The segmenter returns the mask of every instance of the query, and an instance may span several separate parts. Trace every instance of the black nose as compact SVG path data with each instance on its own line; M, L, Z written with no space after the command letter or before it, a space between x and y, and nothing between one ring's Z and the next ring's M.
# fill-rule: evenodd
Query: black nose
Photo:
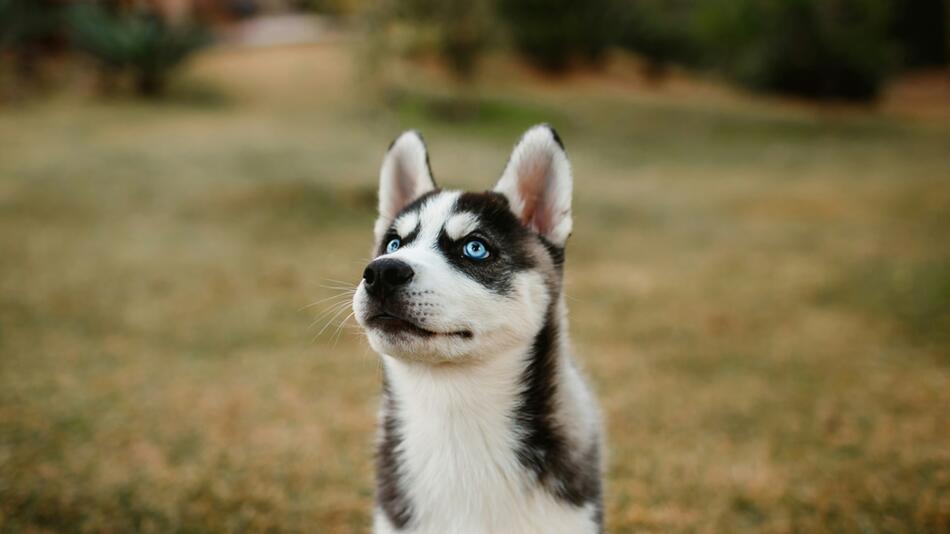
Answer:
M363 274L364 286L370 295L378 298L387 296L400 287L409 283L415 274L410 266L401 260L386 258L371 262L365 269Z

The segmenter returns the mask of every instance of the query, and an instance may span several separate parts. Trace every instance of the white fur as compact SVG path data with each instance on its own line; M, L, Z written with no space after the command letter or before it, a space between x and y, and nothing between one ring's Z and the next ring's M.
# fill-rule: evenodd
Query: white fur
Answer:
M572 194L572 174L570 164L564 151L558 143L551 128L545 125L539 125L528 130L516 146L495 190L507 196L513 212L520 217L522 222L557 245L563 246L572 231L571 198Z
M400 416L403 421L406 490L413 500L415 516L411 528L401 531L416 534L574 534L596 532L594 510L589 506L575 508L560 502L549 495L518 462L513 453L518 437L509 420L521 389L518 383L529 347L526 343L468 366L449 365L435 366L383 356L392 391L400 400ZM588 395L570 389L561 400L561 406L576 406L581 410L562 410L559 417L564 425L583 428L598 422L596 410ZM377 534L394 532L384 514L376 513L375 524ZM580 376L566 361L562 381L582 383Z
M418 213L412 212L413 213L408 213L400 217L394 222L394 226L399 236L404 238L414 230L419 225L419 218Z
M448 236L454 240L458 240L474 231L477 227L479 223L478 219L474 214L464 212L453 215L445 224L445 229Z

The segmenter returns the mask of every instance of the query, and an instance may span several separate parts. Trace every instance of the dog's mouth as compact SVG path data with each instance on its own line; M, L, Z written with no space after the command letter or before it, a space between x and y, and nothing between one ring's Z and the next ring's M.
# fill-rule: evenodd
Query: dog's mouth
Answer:
M383 312L371 316L367 321L368 326L393 334L409 334L421 337L450 336L460 337L467 339L473 336L472 332L467 330L451 332L436 332L425 329L410 321L387 312Z

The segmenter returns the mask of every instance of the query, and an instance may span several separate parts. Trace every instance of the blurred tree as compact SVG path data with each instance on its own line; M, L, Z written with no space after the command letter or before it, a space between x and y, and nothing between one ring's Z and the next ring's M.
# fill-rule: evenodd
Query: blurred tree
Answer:
M696 13L696 35L706 63L720 70L731 78L754 88L818 98L870 99L876 96L883 82L896 66L896 47L888 32L892 4L887 0L703 0Z
M552 72L562 71L569 67L572 59L581 59L595 62L600 59L607 48L616 43L620 30L618 4L617 0L591 0L580 2L569 0L497 0L498 12L505 23L518 50L539 67Z
M12 56L15 66L15 72L21 79L28 80L36 78L39 59L44 53L56 48L59 40L60 16L60 3L53 0L0 0L0 54Z
M210 35L203 27L186 23L172 25L152 11L116 6L110 10L96 3L82 2L70 7L68 18L71 35L76 46L98 60L106 77L130 73L134 78L137 91L143 96L157 96L163 94L169 74L190 55L210 42Z
M893 34L900 43L902 65L906 67L915 67L945 65L950 61L950 33L947 28L950 24L950 0L894 0Z
M671 63L696 64L701 56L696 41L691 33L693 14L696 8L696 0L627 0L622 4L624 9L618 9L618 21L619 27L617 43L620 47L635 51L643 56L648 63L648 74L655 77L661 75Z
M488 31L488 7L486 3L468 0L412 0L403 4L407 5L417 3L416 12L428 12L442 28L438 35L439 47L443 55L448 61L452 69L460 78L467 79L471 78L475 71L478 56L483 52Z
M478 59L498 26L506 30L515 48L537 67L554 72L566 70L576 61L597 62L608 48L618 46L634 51L648 60L648 74L658 75L671 63L712 70L753 89L817 98L873 99L889 76L905 67L946 64L950 58L950 38L948 34L950 0L592 0L580 3L569 0L445 0L386 0L372 3L378 23L371 25L370 36L389 36L393 25L412 30L403 34L417 49L435 49L461 81L470 79ZM387 40L382 48L391 48L393 40Z
M411 27L411 42L395 44L398 49L403 44L405 48L417 50L431 48L445 60L453 74L462 81L470 80L476 71L478 58L484 51L489 39L493 14L489 0L405 0L401 1L384 1L375 3L369 8L368 15L370 37L378 41L379 47L389 49L394 45L391 41L394 26Z
M298 9L337 16L347 16L358 12L361 2L358 0L295 0L294 4Z

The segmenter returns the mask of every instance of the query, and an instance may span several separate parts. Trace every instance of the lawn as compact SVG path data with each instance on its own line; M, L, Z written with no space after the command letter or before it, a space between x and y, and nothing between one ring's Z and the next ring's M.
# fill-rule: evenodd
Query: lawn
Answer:
M493 185L518 134L536 121L554 122L566 143L576 171L575 232L569 244L566 274L573 340L601 401L608 433L607 521L610 532L853 532L876 533L950 533L950 122L872 110L826 109L700 89L632 89L609 75L587 75L556 83L524 72L487 77L473 97L482 104L462 122L446 120L439 76L426 66L410 72L418 82L380 96L354 72L343 43L249 52L214 50L197 59L165 103L54 94L0 110L0 532L368 531L372 498L372 445L380 378L375 357L344 312L334 316L339 288L356 283L369 253L378 165L387 144L402 128L419 127L429 140L435 177L444 186L484 189Z

